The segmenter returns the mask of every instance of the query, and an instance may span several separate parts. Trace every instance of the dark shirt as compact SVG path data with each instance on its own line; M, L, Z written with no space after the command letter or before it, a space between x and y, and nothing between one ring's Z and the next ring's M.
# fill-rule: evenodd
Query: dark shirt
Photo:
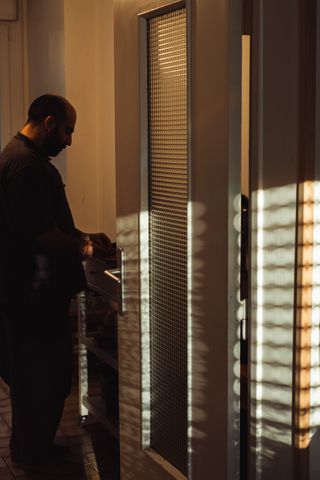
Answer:
M8 301L17 296L18 291L27 298L41 296L52 300L58 296L70 297L85 287L85 278L80 257L78 252L61 254L49 253L40 251L35 241L38 236L55 227L72 236L77 236L72 216L65 193L64 186L59 172L45 155L41 153L34 143L19 132L9 143L0 155L0 301Z

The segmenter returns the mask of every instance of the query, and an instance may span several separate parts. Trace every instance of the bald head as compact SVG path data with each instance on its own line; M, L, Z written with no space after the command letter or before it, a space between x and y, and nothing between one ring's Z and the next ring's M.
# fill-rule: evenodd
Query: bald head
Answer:
M74 110L73 106L63 97L61 96L50 94L45 94L35 99L30 106L28 113L28 118L27 123L40 124L47 116L52 116L56 119L57 123L61 123L65 120L67 116L68 110Z
M26 136L32 140L47 156L56 156L64 148L71 145L72 141L72 135L76 121L76 111L69 101L61 96L50 94L45 94L34 100L30 106L28 113L28 118L27 122L21 131Z

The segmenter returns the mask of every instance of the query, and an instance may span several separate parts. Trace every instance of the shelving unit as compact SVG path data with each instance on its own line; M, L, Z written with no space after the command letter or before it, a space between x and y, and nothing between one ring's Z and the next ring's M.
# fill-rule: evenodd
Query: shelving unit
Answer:
M89 337L81 335L80 334L79 341L79 342L85 346L87 350L88 350L95 354L100 360L116 370L118 369L118 363L116 358L110 353L109 353L95 345L93 340Z
M118 427L118 423L113 417L108 417L103 399L100 397L93 397L83 396L82 399L83 405L87 408L89 412L93 414L102 425L106 428L117 438L119 438Z
M89 413L93 415L117 440L118 438L119 422L117 417L114 413L115 408L111 408L112 414L108 411L108 402L111 398L103 396L103 391L98 394L90 388L93 382L90 378L90 358L94 358L101 367L100 377L103 377L104 369L114 372L114 376L110 382L113 390L117 390L118 386L116 381L118 367L116 337L114 340L114 345L107 349L103 348L96 342L97 330L90 331L92 321L90 321L90 313L88 310L88 296L90 291L94 291L103 298L110 311L113 311L117 304L117 293L114 283L103 274L106 269L114 267L114 261L107 262L97 259L93 259L86 262L85 267L88 285L88 290L78 294L78 344L79 366L79 411L81 423L85 421ZM99 312L95 315L94 324L99 324ZM104 318L103 313L100 312L102 325ZM112 391L111 393L117 398L117 391Z

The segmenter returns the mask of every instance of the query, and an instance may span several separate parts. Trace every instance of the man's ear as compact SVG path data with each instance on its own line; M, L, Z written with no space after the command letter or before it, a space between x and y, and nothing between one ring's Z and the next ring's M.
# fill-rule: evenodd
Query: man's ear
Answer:
M52 131L56 128L56 124L57 126L56 120L53 115L48 115L44 120L44 126L47 132L50 132Z

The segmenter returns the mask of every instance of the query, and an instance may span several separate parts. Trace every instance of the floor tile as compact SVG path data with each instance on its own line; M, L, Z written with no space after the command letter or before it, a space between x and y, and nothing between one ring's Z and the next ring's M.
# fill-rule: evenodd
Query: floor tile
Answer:
M0 399L4 398L6 394L7 395L8 395L9 389L8 385L6 385L4 381L0 378Z
M89 480L100 480L100 476L98 472L96 471L92 465L86 465L85 468L86 478Z
M84 455L88 453L93 453L93 447L92 442L90 436L86 434L81 436L57 436L57 442L70 447L71 453L73 455Z
M14 480L14 477L11 473L7 468L0 468L0 479L3 480Z
M24 475L26 475L26 472L15 465L12 461L10 455L9 457L5 457L4 460L7 466L10 471L14 476L14 477L19 478Z
M85 473L79 476L67 477L71 480L118 480L119 478L116 465L118 453L115 446L117 444L113 438L96 420L92 415L89 415L85 424L80 425L79 420L78 391L78 387L75 376L71 394L66 400L64 412L58 431L56 438L57 442L70 447L70 452L67 457L72 461L84 466ZM32 474L28 473L14 465L11 460L9 447L11 419L11 407L9 395L9 389L0 378L0 480L58 480L56 476L43 478L43 475ZM61 479L66 477L60 476Z
M12 418L11 411L10 412L2 414L1 416L5 423L7 424L8 428L12 429L11 428L11 425L12 421L11 423Z
M98 471L98 468L95 454L93 453L89 453L85 455L86 461L85 463L91 464L96 471Z
M0 436L0 448L3 447L9 447L10 438L11 437L7 436L2 438Z
M0 386L0 400L6 400L8 397L8 395L6 391Z
M63 421L60 427L60 429L64 435L70 436L79 435L79 436L83 435L83 427L81 427L73 420L67 420Z
M5 438L10 436L10 429L9 427L4 420L0 416L0 438Z
M0 401L0 415L11 412L11 408L10 401L9 399L4 401L3 402L2 404Z
M9 443L8 441L8 445L3 447L4 446L0 446L0 456L1 458L8 457L10 454ZM1 480L1 476L0 478Z

